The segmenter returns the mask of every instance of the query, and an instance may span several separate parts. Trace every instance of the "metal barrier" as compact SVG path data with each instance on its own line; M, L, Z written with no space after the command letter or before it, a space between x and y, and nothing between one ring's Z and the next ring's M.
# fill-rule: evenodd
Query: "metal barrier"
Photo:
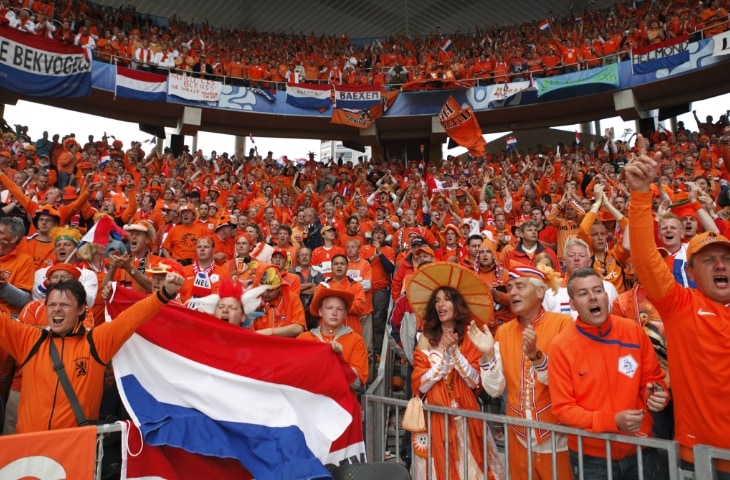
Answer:
M717 460L730 461L730 450L726 450L704 445L695 445L693 449L695 472L695 477L697 480L716 479L717 468L715 462ZM727 473L725 478L730 477Z
M671 480L682 480L693 477L691 472L682 471L680 467L679 444L674 441L645 437L603 433L599 434L590 433L584 430L553 424L528 420L496 414L447 408L428 404L423 404L428 424L432 415L443 415L446 420L449 416L476 419L482 422L484 434L495 425L502 429L505 441L504 448L505 459L509 454L510 444L507 430L510 425L526 428L527 436L531 438L533 429L548 430L554 433L578 436L579 478L584 480L583 460L583 438L604 440L606 447L607 466L611 462L611 441L635 446L640 479L646 478L642 465L643 447L653 448L666 456L667 478ZM401 447L400 443L403 431L400 427L402 412L408 402L404 400L366 394L362 400L365 413L367 451L370 461L380 462L384 460L384 441L388 430L386 420L391 416L396 439L396 458L399 458ZM556 471L556 435L551 435L551 452L554 474ZM528 441L528 478L532 478L532 448ZM716 458L730 458L730 452L714 450L710 453ZM700 475L699 467L696 479L709 479L714 477ZM445 463L449 464L449 446L446 444L446 456ZM487 447L486 441L482 446L482 450L486 453ZM508 465L505 465L508 480L510 477ZM431 450L429 446L428 457L429 464L431 459ZM488 478L485 464L484 469L484 479ZM446 422L446 430L448 435L448 422ZM466 421L464 424L464 433L466 433ZM388 414L392 408L394 415ZM609 480L611 476L609 468ZM429 445L431 441L429 434Z
M122 429L122 425L119 423L114 423L112 424L104 424L96 426L97 432L97 447L95 463L95 474L94 476L95 480L100 480L103 478L102 463L104 456L104 438L111 435L121 435ZM125 448L121 440L119 443L120 448Z

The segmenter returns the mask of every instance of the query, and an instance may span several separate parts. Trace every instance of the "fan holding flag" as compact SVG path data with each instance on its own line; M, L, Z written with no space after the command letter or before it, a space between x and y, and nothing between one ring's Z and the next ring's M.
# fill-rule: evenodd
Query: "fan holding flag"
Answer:
M83 323L87 310L87 292L81 282L74 278L48 286L47 307L47 330L16 321L6 314L0 314L0 348L10 353L18 363L24 362L28 372L32 372L37 381L25 381L22 385L18 414L17 433L25 433L76 427L99 417L106 365L137 328L153 316L178 292L184 280L178 274L169 274L162 289L140 301L116 317L113 322L106 322L91 330L84 329ZM72 404L71 397L76 397L76 408ZM59 380L64 388L58 387ZM54 355L58 358L51 362ZM54 364L61 364L57 369Z

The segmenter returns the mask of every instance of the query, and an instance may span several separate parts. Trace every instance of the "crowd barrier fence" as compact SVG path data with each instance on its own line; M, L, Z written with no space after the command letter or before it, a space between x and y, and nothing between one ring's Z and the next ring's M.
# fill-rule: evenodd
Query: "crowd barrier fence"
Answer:
M529 438L536 429L551 431L551 452L553 477L557 478L556 451L557 447L555 434L574 435L578 437L579 478L589 480L583 473L583 439L597 439L605 442L607 459L611 457L611 442L618 442L635 446L640 480L647 478L642 467L643 448L653 448L658 452L668 480L711 480L717 478L716 460L730 460L730 451L704 445L694 446L695 472L681 468L679 444L675 441L648 437L606 433L591 433L585 430L554 424L511 417L500 414L449 408L423 403L427 424L434 415L443 415L445 420L453 416L481 420L484 439L489 428L493 433L501 429L504 440L503 458L508 458L510 446L508 430L511 426L524 428ZM402 417L409 399L394 398L391 377L399 361L399 348L391 337L387 336L389 340L383 344L377 376L361 399L364 416L365 442L368 462L384 462L389 443L395 446L395 460L401 459L401 454L404 431L401 427ZM528 478L532 479L531 445L528 445ZM448 443L445 447L446 456L445 463L449 462L450 453ZM467 422L463 422L463 438L468 438L466 431ZM487 442L481 446L486 460ZM487 478L488 465L484 465L483 478ZM448 436L449 421L445 421L446 429L445 436ZM505 469L510 480L509 469L505 459ZM429 447L428 460L430 464L431 452ZM607 478L613 478L609 469ZM427 441L431 445L430 433Z

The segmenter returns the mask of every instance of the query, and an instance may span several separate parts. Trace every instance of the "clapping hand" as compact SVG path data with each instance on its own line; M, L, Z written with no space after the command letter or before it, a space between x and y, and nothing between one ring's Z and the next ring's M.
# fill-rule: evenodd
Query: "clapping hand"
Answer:
M475 322L473 320L467 328L467 333L471 341L483 355L482 358L485 361L490 361L493 359L494 355L495 340L490 331L486 326L481 330L477 327Z

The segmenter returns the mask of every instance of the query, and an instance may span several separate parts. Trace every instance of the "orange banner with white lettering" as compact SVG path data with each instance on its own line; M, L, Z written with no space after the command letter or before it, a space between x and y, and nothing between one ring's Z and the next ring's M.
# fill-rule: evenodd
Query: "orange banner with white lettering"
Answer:
M474 156L484 156L487 143L483 138L481 129L471 107L462 107L451 95L442 108L439 114L439 120L447 135L459 145L468 149L469 153Z
M0 436L0 478L11 478L15 479L30 478L41 480L59 479L90 480L94 479L94 473L96 450L96 426L85 427L23 434Z

